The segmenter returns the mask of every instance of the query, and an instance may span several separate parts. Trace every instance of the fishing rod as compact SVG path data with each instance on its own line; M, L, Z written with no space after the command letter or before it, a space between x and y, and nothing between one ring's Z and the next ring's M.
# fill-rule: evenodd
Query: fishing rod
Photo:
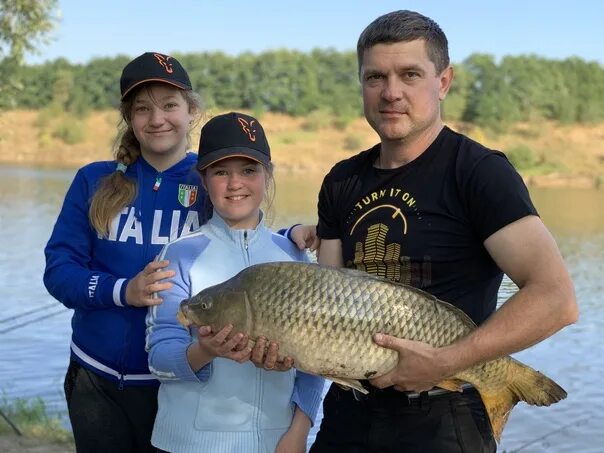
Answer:
M588 420L594 416L590 415L584 418L577 421L572 422L555 429L538 438L528 442L522 445L518 448L510 451L510 453L517 453L538 442L540 442L553 435L565 429L575 425L578 425Z
M0 324L1 324L20 318L36 312L38 312L46 310L52 307L56 307L57 306L57 302L53 302L44 306L35 308L6 318L0 320Z
M27 325L33 323L44 320L62 313L65 313L69 309L63 308L57 311L29 320L25 321L4 329L0 331L0 335L7 333L16 329Z
M0 335L4 334L29 324L44 320L65 312L67 309L63 307L56 311L26 321L20 322L2 330L0 330ZM34 308L29 310L0 320L0 324L5 324L11 321L20 320L27 316L35 313L39 313L53 307L58 308L57 303L53 302L41 307ZM0 407L0 417L5 420L7 424L11 427L15 434L22 437L23 435L17 426Z
M0 415L8 424L14 431L18 436L22 436L22 433L18 428L2 410L1 408L0 410Z

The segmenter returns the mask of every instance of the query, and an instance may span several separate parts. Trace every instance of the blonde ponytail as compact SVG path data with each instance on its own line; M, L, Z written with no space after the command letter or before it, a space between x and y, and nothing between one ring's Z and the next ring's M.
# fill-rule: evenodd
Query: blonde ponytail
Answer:
M89 213L89 219L92 226L101 237L108 238L112 220L127 206L135 199L137 188L136 182L116 167L116 171L102 178L91 202ZM119 126L120 131L114 144L116 161L127 167L135 162L140 154L140 145L126 119L123 116Z

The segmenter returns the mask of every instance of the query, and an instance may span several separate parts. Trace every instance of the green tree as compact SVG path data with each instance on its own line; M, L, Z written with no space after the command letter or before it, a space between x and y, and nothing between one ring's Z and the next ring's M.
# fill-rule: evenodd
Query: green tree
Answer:
M44 40L55 25L56 19L53 15L57 5L57 0L0 0L0 107L10 106L14 100L13 92L22 87L18 75L26 54L35 51L39 43Z
M509 78L496 63L492 55L484 54L472 54L464 63L473 80L470 91L464 116L465 120L487 128L496 132L503 132L514 121L519 119L519 110L513 99Z
M444 119L448 121L460 121L464 116L467 105L469 93L473 83L472 76L463 65L454 65L454 78L448 94L443 103L442 109Z

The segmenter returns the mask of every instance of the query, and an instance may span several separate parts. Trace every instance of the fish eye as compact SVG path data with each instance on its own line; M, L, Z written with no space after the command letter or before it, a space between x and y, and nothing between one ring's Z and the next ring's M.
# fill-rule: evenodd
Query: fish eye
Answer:
M208 309L209 307L209 305L208 304L204 302L204 303L201 304L201 308L204 309Z

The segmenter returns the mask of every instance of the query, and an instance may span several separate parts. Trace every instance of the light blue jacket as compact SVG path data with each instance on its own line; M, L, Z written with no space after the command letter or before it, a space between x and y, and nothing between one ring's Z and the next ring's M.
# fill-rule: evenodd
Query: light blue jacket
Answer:
M287 238L271 232L262 221L255 230L233 230L215 212L213 216L198 232L166 244L159 258L170 260L170 268L176 271L173 289L162 292L163 303L148 310L146 347L149 353L149 368L161 382L158 398L159 406L152 437L153 446L175 453L197 452L232 453L273 452L279 440L290 426L296 404L313 422L320 404L324 379L292 369L286 372L268 371L255 367L250 361L242 364L218 357L196 373L190 368L185 351L195 339L195 328L190 331L181 326L175 318L180 302L205 288L225 281L250 265L267 262L307 260L305 253L298 250Z

